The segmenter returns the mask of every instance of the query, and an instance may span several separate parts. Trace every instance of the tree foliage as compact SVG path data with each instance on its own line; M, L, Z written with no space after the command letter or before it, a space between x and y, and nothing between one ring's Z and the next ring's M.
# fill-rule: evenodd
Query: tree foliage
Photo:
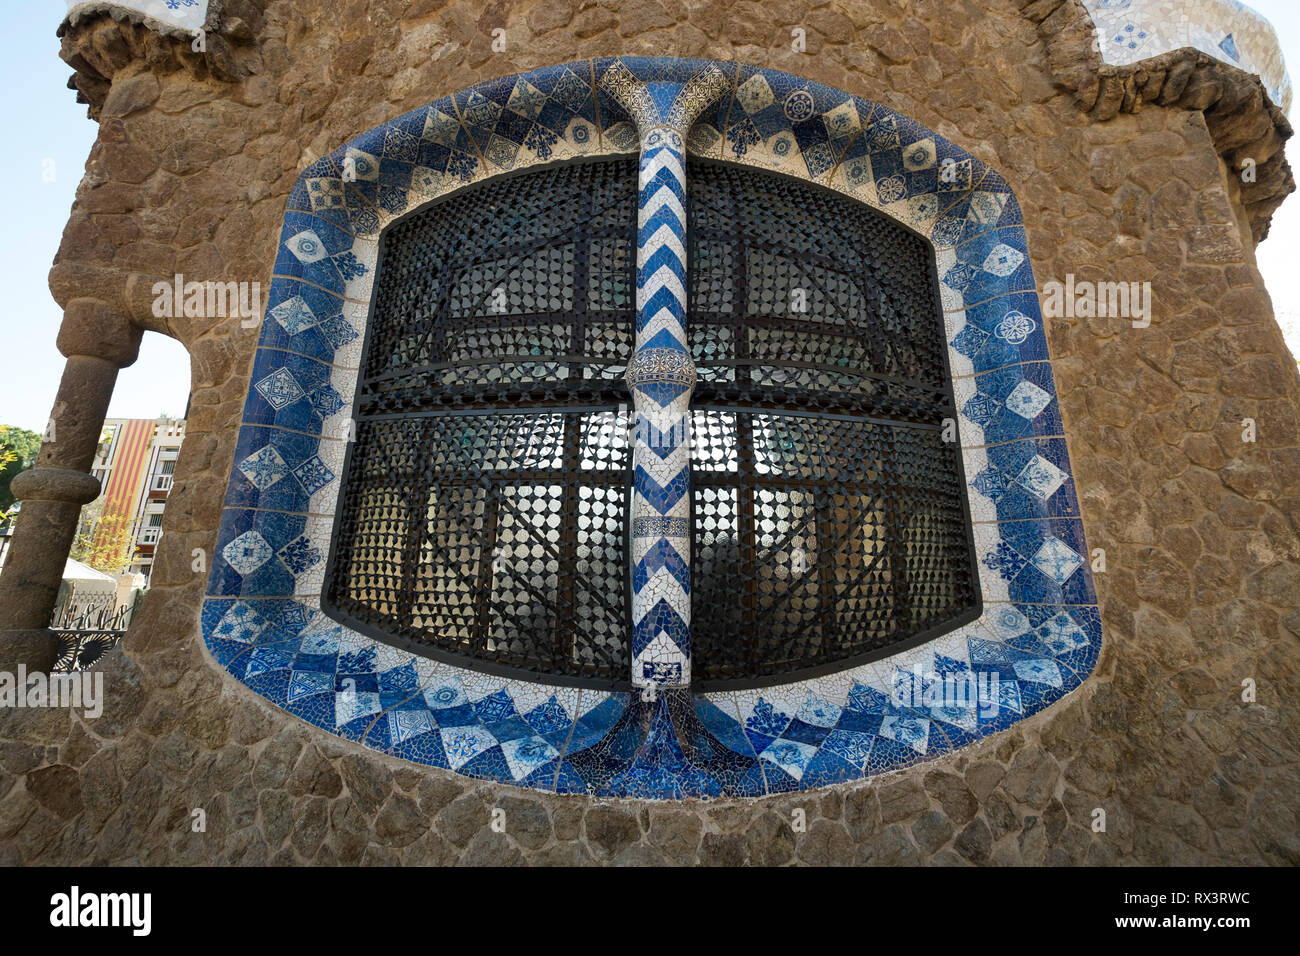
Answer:
M0 425L0 522L1 524L14 504L15 499L10 490L10 481L19 473L32 465L41 445L41 436L37 433L14 426Z
M120 511L106 511L103 497L83 507L77 533L69 553L69 557L104 573L114 575L121 573L130 562L134 548L133 522L130 516Z

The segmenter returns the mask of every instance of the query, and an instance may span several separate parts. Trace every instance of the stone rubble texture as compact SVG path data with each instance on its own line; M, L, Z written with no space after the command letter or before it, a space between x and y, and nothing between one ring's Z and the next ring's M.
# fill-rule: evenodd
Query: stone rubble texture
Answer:
M473 865L1300 864L1300 377L1284 345L1253 255L1273 207L1294 187L1280 149L1291 127L1255 95L1249 76L1190 58L1124 73L1090 64L1078 0L810 0L543 0L478 4L415 0L225 0L222 27L203 55L132 23L98 15L63 30L63 54L100 129L49 281L60 304L95 298L147 328L177 337L191 353L193 400L150 593L121 648L103 663L107 702L99 720L55 709L0 711L0 864L454 864ZM480 80L577 58L615 53L732 59L788 71L887 104L966 147L1006 176L1021 200L1037 279L1151 281L1155 320L1141 331L1118 319L1049 320L1049 340L1090 547L1106 549L1107 572L1096 576L1107 641L1094 676L1064 702L958 753L865 783L760 800L647 804L534 794L384 757L321 733L264 703L206 657L197 621L207 575L190 569L194 548L211 555L258 333L233 319L154 320L148 310L151 276L269 282L285 198L306 163L387 119ZM90 319L65 324L63 336L101 335L100 352L121 351L124 333ZM1272 185L1260 192L1226 167L1252 148ZM793 26L806 28L806 53L789 48ZM1242 419L1257 421L1258 442L1242 443ZM506 29L507 52L491 51L493 28ZM207 832L191 832L193 809L206 810ZM1256 682L1258 702L1241 702L1244 679ZM1106 833L1092 832L1094 809L1106 810ZM504 833L489 826L494 808L505 811Z

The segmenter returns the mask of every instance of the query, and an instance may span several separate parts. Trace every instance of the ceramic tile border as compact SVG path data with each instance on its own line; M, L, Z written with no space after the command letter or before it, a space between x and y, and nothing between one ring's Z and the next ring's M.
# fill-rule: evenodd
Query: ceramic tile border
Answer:
M1274 103L1289 113L1292 97L1292 89L1275 30L1265 18L1237 0L1081 0L1097 27L1099 46L1104 62L1119 66L1128 65L1167 52L1189 47L1260 77Z
M1101 646L1100 621L1018 203L1003 179L968 153L888 108L776 71L707 61L613 58L567 64L482 83L392 120L308 167L291 192L202 617L206 645L221 666L272 703L334 734L389 754L471 776L555 792L655 798L753 796L826 785L907 767L1009 726L1075 690L1093 669ZM449 193L503 172L581 156L628 155L641 147L634 118L599 82L612 69L624 70L650 90L684 85L707 68L723 71L726 88L689 130L687 153L784 172L857 198L929 237L935 246L984 607L980 618L910 651L828 676L742 692L665 694L656 700L500 677L421 658L360 635L323 615L319 602L380 233L392 221ZM938 694L974 684L975 698L954 703Z

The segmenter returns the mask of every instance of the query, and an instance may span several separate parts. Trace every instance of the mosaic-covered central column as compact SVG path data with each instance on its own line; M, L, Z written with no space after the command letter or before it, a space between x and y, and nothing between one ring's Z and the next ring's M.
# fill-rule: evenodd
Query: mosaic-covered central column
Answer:
M630 511L632 596L632 684L644 688L686 687L690 682L690 400L697 373L688 347L686 327L687 288L685 143L688 130L701 111L729 87L724 74L711 66L682 82L642 82L620 63L604 73L600 85L627 111L637 128L640 143L635 352L626 372L634 413L632 444L634 478Z

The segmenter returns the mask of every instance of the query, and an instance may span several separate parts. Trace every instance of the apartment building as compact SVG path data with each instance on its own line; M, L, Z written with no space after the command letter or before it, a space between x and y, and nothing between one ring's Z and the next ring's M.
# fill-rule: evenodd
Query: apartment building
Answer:
M128 515L131 560L124 571L143 574L147 583L152 567L154 554L162 533L163 514L172 484L175 465L185 433L185 420L161 419L107 419L91 473L100 480L104 513ZM101 531L96 543L107 547L106 535L121 532Z

